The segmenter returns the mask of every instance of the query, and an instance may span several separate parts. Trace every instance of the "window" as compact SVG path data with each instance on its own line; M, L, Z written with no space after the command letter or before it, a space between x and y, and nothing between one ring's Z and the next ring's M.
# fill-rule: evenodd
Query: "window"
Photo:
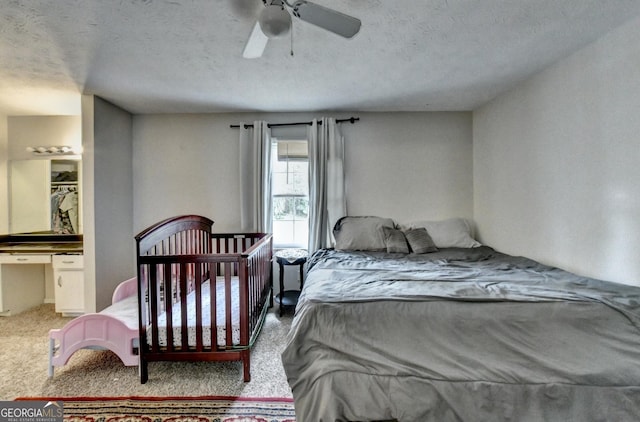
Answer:
M288 247L307 248L308 244L309 206L308 159L306 140L282 140L274 139L272 146L272 172L273 228L274 246L279 247Z

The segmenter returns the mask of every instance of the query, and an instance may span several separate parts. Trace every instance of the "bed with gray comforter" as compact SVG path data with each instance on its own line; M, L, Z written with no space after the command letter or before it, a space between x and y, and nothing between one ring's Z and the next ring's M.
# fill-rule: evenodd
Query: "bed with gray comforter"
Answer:
M282 360L293 394L298 422L350 420L453 421L640 421L640 288L585 278L520 257L513 257L483 246L474 248L448 248L426 254L400 254L322 250L313 255Z

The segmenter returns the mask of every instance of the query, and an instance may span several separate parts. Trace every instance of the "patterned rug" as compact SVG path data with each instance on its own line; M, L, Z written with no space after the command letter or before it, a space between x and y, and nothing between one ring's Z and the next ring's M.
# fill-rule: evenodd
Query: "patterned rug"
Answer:
M179 397L165 398L143 397L97 398L21 398L16 400L32 400L62 402L64 422L133 422L137 421L146 422L296 422L292 398L256 398L208 396L208 397Z

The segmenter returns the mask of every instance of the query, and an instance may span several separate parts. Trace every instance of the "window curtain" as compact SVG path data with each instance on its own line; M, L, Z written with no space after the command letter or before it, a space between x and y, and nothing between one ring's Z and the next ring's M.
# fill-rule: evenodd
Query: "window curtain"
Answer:
M271 138L270 129L266 121L253 121L253 127L246 128L244 123L240 122L240 161L239 166L241 227L244 232L257 232L272 233L271 167Z
M334 247L334 242L332 230L337 220L343 216L347 215L344 182L344 139L334 118L323 118L320 125L315 118L308 129L309 167L309 254L320 248Z

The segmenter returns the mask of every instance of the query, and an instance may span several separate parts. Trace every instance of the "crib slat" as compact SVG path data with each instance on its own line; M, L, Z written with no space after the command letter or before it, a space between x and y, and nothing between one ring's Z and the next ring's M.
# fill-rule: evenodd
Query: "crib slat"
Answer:
M248 261L246 258L242 258L239 267L239 306L240 340L240 344L249 344L248 323L248 291L249 287L248 280Z
M181 320L181 350L184 351L188 350L189 346L188 341L188 315L187 296L188 292L187 279L187 269L185 263L181 263L179 267L179 288L180 298Z
M225 295L225 318L226 340L226 346L230 348L233 344L232 333L232 305L231 272L231 263L225 261L224 268L224 275L225 285L224 289Z
M247 258L249 271L248 278L248 288L249 292L248 302L248 309L253 310L259 299L259 282L258 271L259 269L256 260L252 257ZM249 321L250 331L253 327L255 322L255 312L248 315Z
M197 264L195 270L195 292L196 306L195 308L197 325L196 323L196 351L202 352L203 348L203 324L200 322L203 320L202 305L202 268L203 264ZM210 290L211 288L211 282L210 284Z
M149 292L149 303L151 307L150 313L151 335L152 340L151 349L153 352L157 352L159 348L157 316L158 314L158 301L159 289L156 281L157 279L157 269L155 265L149 265L149 278L148 282Z
M211 334L211 350L215 350L218 348L217 339L217 328L218 324L217 317L217 278L215 274L211 276L210 297L210 302L211 322L210 326ZM215 264L216 267L220 266L219 262L218 264Z
M173 295L172 264L165 264L161 266L164 268L163 275L163 283L164 295L163 299L164 303L164 308L166 319L166 334L165 332L167 350L173 351L174 346L173 329L173 301L172 297ZM154 326L158 326L158 315L154 318L156 318Z
M222 253L221 246L221 240L218 236L215 241L216 245L215 253L219 254ZM218 275L222 274L221 273L221 264L219 263L218 262L215 266L216 270L215 274Z

